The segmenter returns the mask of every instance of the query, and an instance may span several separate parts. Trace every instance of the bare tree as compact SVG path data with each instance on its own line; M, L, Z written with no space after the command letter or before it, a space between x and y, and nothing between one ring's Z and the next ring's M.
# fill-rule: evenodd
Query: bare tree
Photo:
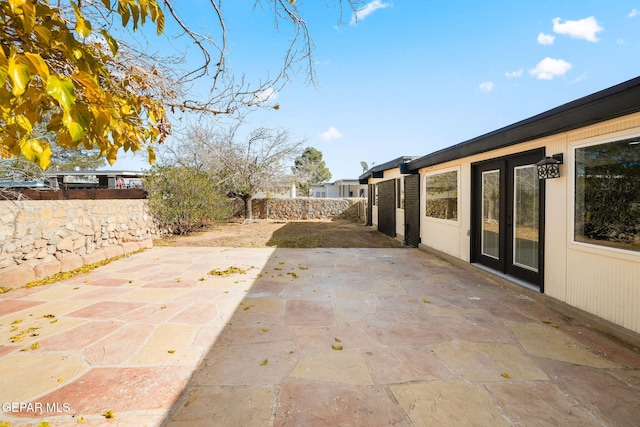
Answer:
M239 121L228 127L195 125L190 127L183 138L163 152L160 157L161 162L181 165L206 173L231 195L238 197L244 201L246 221L252 221L252 200L259 191L275 192L284 187L292 185L294 181L293 177L287 173L295 157L299 155L305 140L293 140L288 130L259 127L252 130L244 137L239 135L243 129L243 121Z

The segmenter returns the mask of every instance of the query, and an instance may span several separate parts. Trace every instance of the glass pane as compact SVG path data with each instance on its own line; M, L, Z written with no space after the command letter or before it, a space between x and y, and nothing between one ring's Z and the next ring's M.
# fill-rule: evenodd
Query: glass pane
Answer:
M539 180L537 174L537 169L535 165L529 165L514 168L514 209L513 216L514 220L513 247L513 264L537 272L538 268L539 210Z
M457 220L457 213L458 205L457 201L458 193L458 175L457 171L452 171L426 176L426 216L434 218L453 220Z
M640 252L640 138L624 140L575 149L575 241Z
M499 259L499 220L500 214L499 210L500 192L500 170L487 171L482 172L482 222L481 245L481 253L492 258Z

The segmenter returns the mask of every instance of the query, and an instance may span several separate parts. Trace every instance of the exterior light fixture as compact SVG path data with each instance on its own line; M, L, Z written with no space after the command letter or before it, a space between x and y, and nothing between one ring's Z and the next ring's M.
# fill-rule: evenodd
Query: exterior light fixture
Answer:
M563 164L563 155L561 152L560 154L556 154L550 157L546 157L540 161L536 163L538 174L539 180L556 178L560 177L560 165Z

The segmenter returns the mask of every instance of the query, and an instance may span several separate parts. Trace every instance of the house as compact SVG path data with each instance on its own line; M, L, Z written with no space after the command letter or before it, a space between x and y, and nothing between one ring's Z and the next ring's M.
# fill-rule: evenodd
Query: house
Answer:
M418 157L403 156L382 164L374 166L360 176L358 181L362 184L368 184L368 206L367 225L372 225L382 232L403 241L406 237L405 208L406 197L405 184L408 172L406 168L408 163ZM416 199L412 198L408 203L412 203ZM418 208L409 206L414 211Z
M373 225L390 235L381 218L381 196L392 190L390 185L380 186L392 177L404 179L406 243L482 269L518 285L531 289L589 316L596 316L612 326L640 334L640 76L489 133L410 161L397 170L392 164L382 172L369 171L360 178L379 201L370 208ZM553 173L547 174L544 168L551 168Z
M366 197L367 184L360 184L359 180L355 179L341 179L330 183L315 184L311 186L311 190L312 196L318 198L322 197L333 198L343 198L362 197Z

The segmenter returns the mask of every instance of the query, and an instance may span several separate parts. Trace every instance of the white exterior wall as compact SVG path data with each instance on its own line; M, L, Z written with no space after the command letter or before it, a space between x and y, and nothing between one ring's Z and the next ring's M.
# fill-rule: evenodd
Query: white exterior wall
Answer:
M420 169L421 189L421 244L469 262L471 249L471 164L477 162L545 147L547 155L563 153L564 157L560 178L545 180L545 228L544 291L547 295L640 334L640 253L573 241L574 162L574 149L581 146L618 140L640 136L640 113L631 115L590 126L584 128L426 168ZM426 199L425 182L426 175L438 171L452 170L459 169L458 208L458 222L427 218L425 204Z

